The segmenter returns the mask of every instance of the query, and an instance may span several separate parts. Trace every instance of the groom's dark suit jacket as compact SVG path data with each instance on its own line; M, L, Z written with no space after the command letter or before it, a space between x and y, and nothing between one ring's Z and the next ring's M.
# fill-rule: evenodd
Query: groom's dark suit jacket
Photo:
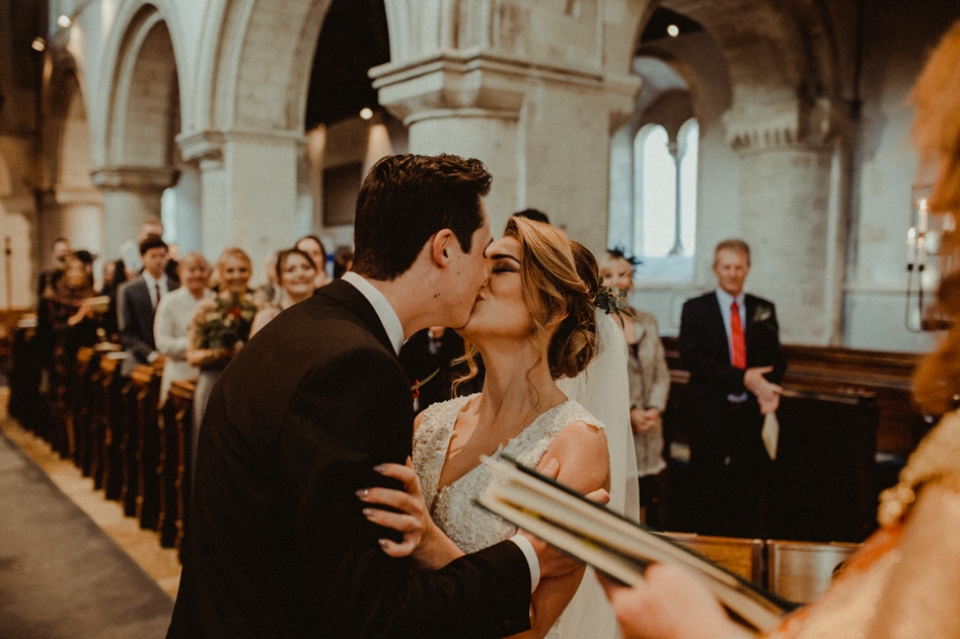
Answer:
M727 397L744 393L744 370L732 367L728 339L716 292L711 292L687 301L683 306L680 332L678 340L682 367L690 372L685 398L689 417L691 455L706 456L722 459L729 454L730 439L734 435L718 417L731 403ZM746 345L747 367L773 366L773 371L765 375L768 380L778 384L782 381L786 367L779 340L777 319L774 305L768 301L746 293L742 320ZM750 435L759 438L762 422L755 396L747 392L747 401L742 412L746 422L741 427L751 430Z
M372 468L380 462L403 463L412 447L412 397L410 387L373 307L351 284L340 281L328 285L317 295L283 312L252 339L224 371L209 400L201 431L191 514L181 583L168 637L384 638L501 637L529 628L530 575L524 556L516 545L508 541L460 559L437 572L416 570L410 560L388 558L376 541L386 533L363 518L356 490L386 483Z

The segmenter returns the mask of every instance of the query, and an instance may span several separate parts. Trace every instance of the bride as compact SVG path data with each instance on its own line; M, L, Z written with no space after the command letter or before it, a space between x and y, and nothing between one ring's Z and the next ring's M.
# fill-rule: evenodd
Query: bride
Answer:
M409 533L411 528L422 527L421 542L381 540L382 548L393 557L411 554L422 565L437 569L460 555L482 549L515 534L517 529L473 504L490 479L489 471L480 462L480 456L505 454L528 466L555 472L559 461L558 481L584 493L609 487L609 463L604 426L578 403L568 399L555 383L561 377L576 377L592 359L596 349L596 322L594 303L598 285L596 260L587 250L574 251L570 240L554 226L512 217L502 239L488 246L489 280L480 291L469 321L459 332L481 354L486 370L483 392L430 406L415 421L412 468L389 464L377 470L402 482L407 493L375 487L361 494L363 501L395 507L400 514L368 507L364 512L372 522ZM531 630L518 637L557 637L563 622L560 616L578 588L583 575L582 566L562 576L540 581L531 599Z

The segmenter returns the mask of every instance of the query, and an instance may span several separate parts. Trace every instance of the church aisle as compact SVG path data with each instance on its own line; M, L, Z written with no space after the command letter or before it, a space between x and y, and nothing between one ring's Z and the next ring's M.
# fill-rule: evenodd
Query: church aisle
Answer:
M100 509L117 504L105 503L101 492L70 490L73 501L63 491L63 477L54 482L13 440L37 459L38 441L12 421L4 420L0 437L0 639L59 639L64 638L129 639L150 639L164 636L173 606L172 599L75 501L88 498L95 509L96 498L102 502ZM74 488L85 481L75 469Z

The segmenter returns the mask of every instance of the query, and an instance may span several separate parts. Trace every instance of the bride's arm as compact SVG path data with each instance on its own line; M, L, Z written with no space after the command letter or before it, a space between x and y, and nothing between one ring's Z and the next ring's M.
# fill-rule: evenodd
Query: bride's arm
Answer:
M566 426L559 434L541 459L540 468L556 459L559 463L558 482L586 494L602 489L609 489L609 458L606 436L603 430L581 421ZM558 576L544 575L531 598L531 630L514 636L512 639L540 639L547 634L575 594L583 577L585 569L582 565L576 569Z

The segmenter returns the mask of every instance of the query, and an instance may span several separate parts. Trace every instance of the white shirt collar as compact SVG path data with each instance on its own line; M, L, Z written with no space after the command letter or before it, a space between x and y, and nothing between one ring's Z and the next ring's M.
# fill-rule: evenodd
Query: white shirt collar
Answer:
M718 287L716 290L716 294L721 307L729 312L729 308L734 301L736 301L740 309L745 309L745 293L742 291L735 297L729 294L729 293ZM741 317L744 315L741 311Z
M352 271L349 271L343 275L342 279L352 285L370 302L378 316L396 353L399 354L404 341L404 329L396 313L385 296L365 278Z
M161 285L161 288L166 289L167 281L167 277L166 273L162 273L160 278L154 278L148 271L144 270L141 275L142 275L148 287L152 291L153 287L157 285Z

